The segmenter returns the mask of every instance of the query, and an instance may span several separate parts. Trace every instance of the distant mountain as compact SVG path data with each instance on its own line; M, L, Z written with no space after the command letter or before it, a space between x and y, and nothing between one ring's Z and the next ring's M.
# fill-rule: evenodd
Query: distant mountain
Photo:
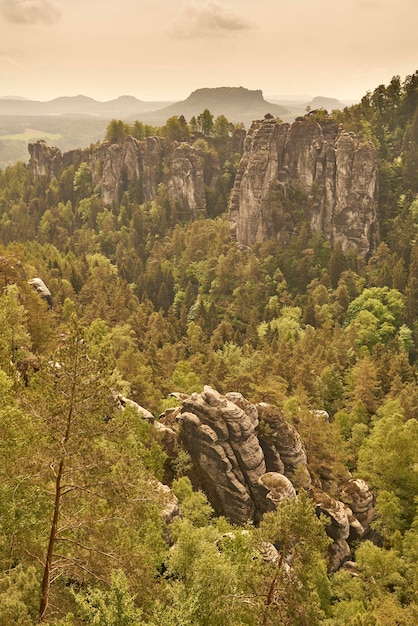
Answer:
M36 116L41 115L76 116L83 117L90 116L106 118L126 118L131 116L135 117L143 112L162 108L170 102L146 102L131 96L122 96L112 101L101 102L87 96L79 95L61 97L45 102L9 97L0 98L0 116Z
M282 117L290 112L284 107L268 102L264 98L261 90L251 90L241 87L220 87L218 88L204 88L193 91L186 100L176 103L157 111L141 116L141 120L154 124L163 124L169 117L183 115L188 122L191 117L200 115L207 108L215 117L223 114L232 122L242 122L248 127L254 119L263 119L268 112L275 117Z
M27 99L21 96L5 95L7 96L2 96L1 95L0 100L12 100L14 101L19 100L17 101L27 100Z
M316 96L311 101L306 104L306 106L310 106L312 110L321 108L325 109L329 112L336 109L340 110L344 109L345 105L337 99L328 97Z
M270 96L270 101L280 106L284 106L288 110L288 114L282 116L283 121L290 122L294 120L296 116L303 116L307 111L308 106L312 110L323 108L329 112L336 109L341 110L345 108L348 104L347 102L342 102L335 98L329 97L317 96L309 100L309 96ZM353 101L349 103L352 104L357 101Z

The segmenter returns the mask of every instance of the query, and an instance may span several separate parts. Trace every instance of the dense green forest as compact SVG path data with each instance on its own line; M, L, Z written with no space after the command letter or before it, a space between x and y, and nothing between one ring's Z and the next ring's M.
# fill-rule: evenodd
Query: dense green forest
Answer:
M0 625L47 623L63 626L83 624L153 626L299 625L412 626L418 623L418 198L418 71L403 80L398 77L365 95L359 104L331 114L349 131L374 142L380 161L380 245L368 259L334 246L305 224L286 246L275 240L240 250L232 238L225 210L240 156L229 152L228 141L235 128L222 116L214 119L208 110L188 122L182 117L172 117L162 129L112 120L106 138L114 143L130 133L140 140L157 133L174 141L198 142L207 160L217 158L223 171L216 186L206 188L209 218L184 222L162 184L154 201L140 205L134 184L118 206L105 206L85 164L66 167L58 178L35 177L28 166L20 162L0 172L0 457ZM377 497L371 539L351 545L355 575L343 569L331 574L327 568L328 537L306 490L265 516L259 526L237 527L216 514L202 491L194 490L189 454L180 446L169 455L153 426L129 407L121 412L114 398L120 393L156 415L179 402L168 394L200 392L206 383L221 392L238 391L252 402L266 402L281 408L301 434L312 476L326 463L338 477L359 476L368 482ZM181 513L168 527L160 513L168 503L157 482L169 483L180 502ZM52 293L53 308L27 282L40 276ZM264 561L259 546L274 543L280 556L278 563ZM330 420L317 421L314 409L326 409Z

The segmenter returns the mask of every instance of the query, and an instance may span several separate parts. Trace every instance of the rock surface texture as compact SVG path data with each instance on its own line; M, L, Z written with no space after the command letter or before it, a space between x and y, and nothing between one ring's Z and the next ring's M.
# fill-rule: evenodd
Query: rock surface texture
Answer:
M309 114L291 124L281 123L270 117L253 123L246 137L243 154L238 170L229 205L229 218L232 230L239 244L247 246L273 238L286 239L297 232L305 219L313 231L322 231L331 243L341 242L343 250L354 248L359 254L366 254L376 246L378 229L377 203L378 191L378 173L376 153L372 142L361 144L352 132L348 133L329 117L318 119Z
M173 418L179 422L181 439L191 456L194 464L193 474L199 486L204 489L216 512L224 515L237 524L245 524L249 521L257 524L265 513L279 507L284 500L295 498L298 490L305 489L310 492L319 514L323 514L329 521L327 531L333 542L330 549L330 566L333 571L350 557L349 540L362 538L369 522L373 516L373 497L366 483L358 478L341 487L341 500L336 499L317 487L312 487L307 458L298 432L287 420L279 408L264 403L252 404L239 393L229 393L223 396L209 386L205 386L203 392L194 394L182 399L182 407L160 418L173 426Z

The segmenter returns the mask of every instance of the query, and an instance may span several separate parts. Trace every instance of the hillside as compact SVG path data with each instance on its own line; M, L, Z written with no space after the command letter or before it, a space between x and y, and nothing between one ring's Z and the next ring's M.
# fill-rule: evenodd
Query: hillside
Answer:
M106 128L107 141L65 153L40 141L32 144L30 164L16 163L0 172L0 624L79 626L89 624L147 626L414 626L417 620L418 562L418 242L418 72L367 93L360 103L328 116L322 111L310 112L290 126L267 116L248 131L226 119L205 114L191 124L178 114L160 128L114 120ZM254 233L259 216L270 218L262 237L236 243L227 209L231 196L241 212L240 232ZM362 245L373 230L372 246Z

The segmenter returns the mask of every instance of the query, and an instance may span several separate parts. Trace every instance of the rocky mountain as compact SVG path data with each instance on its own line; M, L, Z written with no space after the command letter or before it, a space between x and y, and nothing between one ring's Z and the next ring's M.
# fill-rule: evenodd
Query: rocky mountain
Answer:
M306 104L306 107L310 107L310 109L324 109L330 112L334 110L342 110L346 105L337 99L335 98L320 96L316 96L310 101Z
M333 97L317 96L311 98L308 96L276 96L267 96L268 101L283 107L288 111L288 113L284 113L280 116L283 121L292 123L297 116L303 116L307 111L319 109L324 109L329 112L336 110L343 110L346 106L350 106L355 101L345 101L343 102Z
M156 125L165 123L168 118L175 115L184 115L187 120L200 114L207 108L216 116L223 114L232 122L242 122L248 127L253 120L270 113L276 117L290 113L284 106L267 102L264 98L261 90L249 90L242 87L201 88L191 93L187 99L178 103L166 102L146 102L127 95L105 102L100 102L92 98L82 95L70 97L59 97L46 102L12 98L0 99L0 116L39 116L50 115L83 117L88 116L134 120L138 119Z
M306 219L313 231L322 231L332 244L341 242L343 249L354 248L361 254L366 254L376 247L378 236L378 173L376 152L373 143L360 143L354 134L345 132L331 117L309 114L298 118L293 124L281 123L269 116L260 121L254 122L246 138L244 152L237 174L229 205L229 220L239 245L248 246L273 238L285 240L297 231L301 222Z

